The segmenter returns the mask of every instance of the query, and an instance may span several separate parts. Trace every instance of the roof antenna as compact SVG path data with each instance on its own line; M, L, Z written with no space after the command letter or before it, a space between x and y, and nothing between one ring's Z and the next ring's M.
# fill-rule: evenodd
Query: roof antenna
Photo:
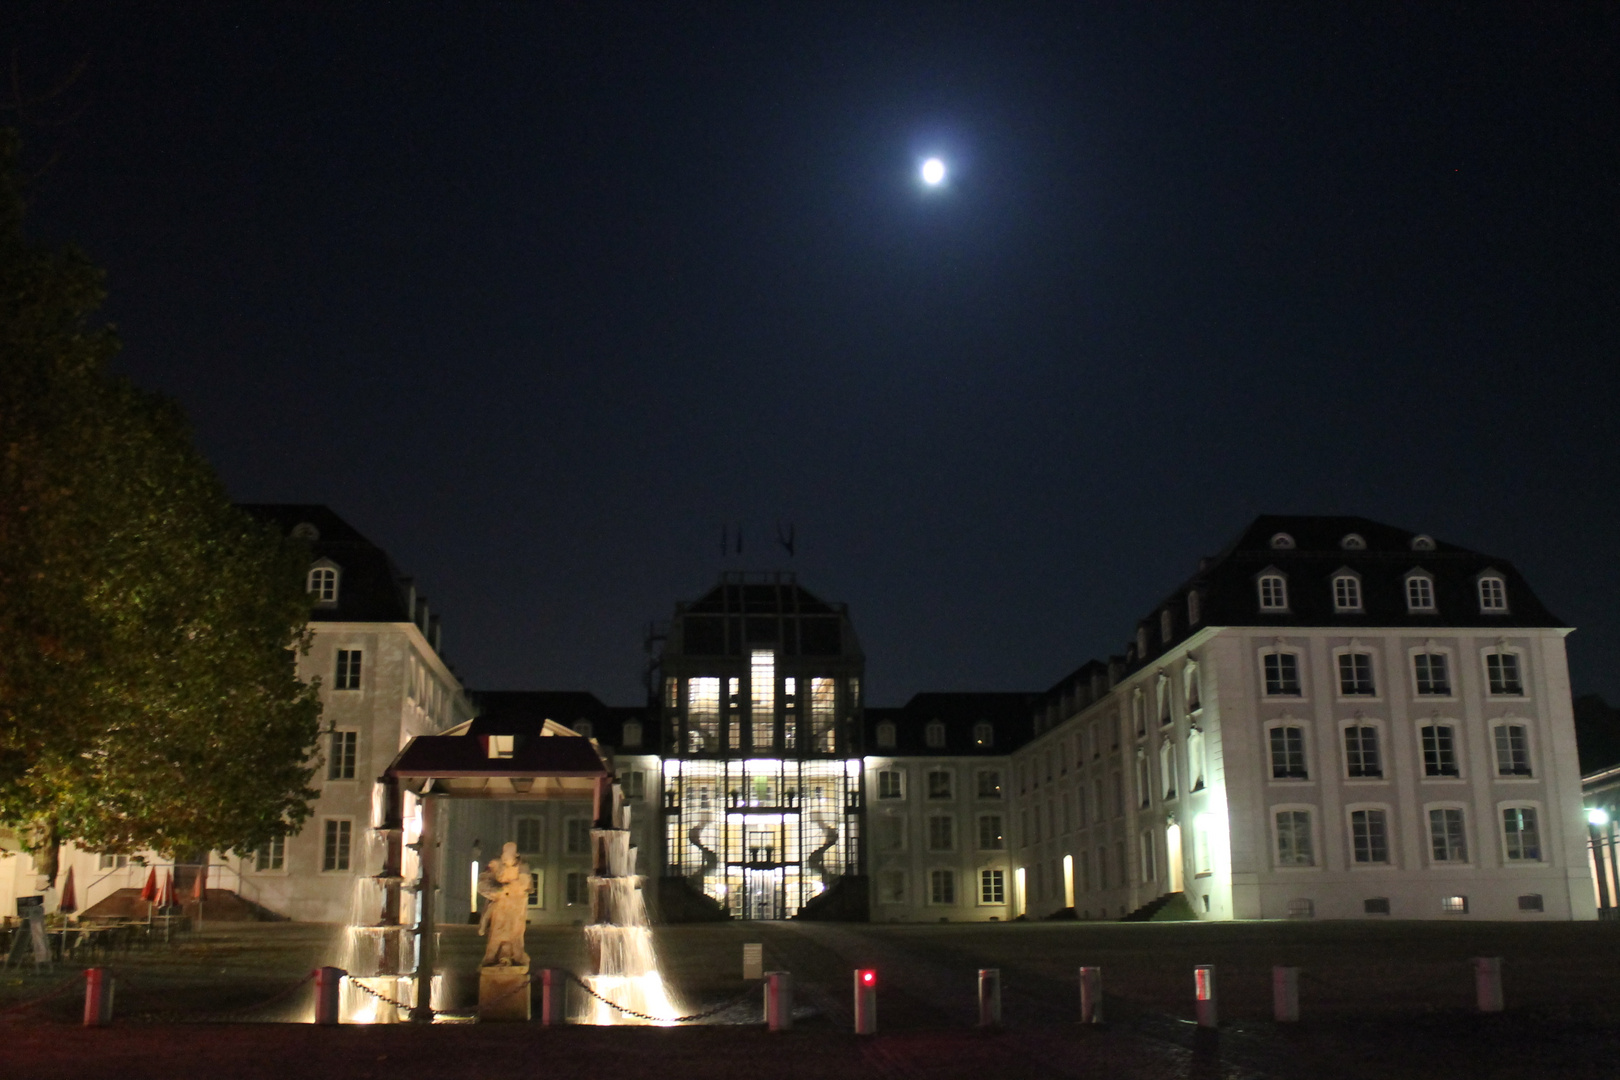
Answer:
M794 556L796 544L796 528L792 522L788 524L786 532L782 529L782 524L778 521L776 529L777 535L776 542L787 551L790 558Z

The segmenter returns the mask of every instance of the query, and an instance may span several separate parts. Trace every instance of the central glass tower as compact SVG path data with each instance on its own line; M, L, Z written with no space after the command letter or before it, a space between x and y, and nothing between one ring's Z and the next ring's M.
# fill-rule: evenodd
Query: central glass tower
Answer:
M862 868L861 684L865 663L844 605L823 602L799 586L793 573L728 573L702 599L678 605L656 667L664 758L662 779L666 878L680 879L740 919L782 919L843 894L842 905L866 905Z

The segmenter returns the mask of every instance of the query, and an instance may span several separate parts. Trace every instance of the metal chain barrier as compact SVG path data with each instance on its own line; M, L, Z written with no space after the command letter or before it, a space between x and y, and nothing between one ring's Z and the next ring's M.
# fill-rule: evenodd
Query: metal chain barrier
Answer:
M756 983L736 996L709 1009L685 1016L669 1018L653 1016L624 1007L604 997L589 986L577 975L570 971L563 971L566 976L588 994L622 1014L634 1017L652 1023L690 1023L709 1018L744 1001L750 996L759 992L762 983Z
M398 1009L410 1012L413 1007L390 997L364 984L360 979L365 978L398 978L394 976L384 976L362 977L348 976L347 980L350 985L379 1000ZM428 1012L433 1015L437 1015L437 1011L429 1007Z
M83 975L75 975L69 977L41 996L30 1000L0 1009L0 1015L22 1012L32 1008L44 1002L60 996L72 988L83 984Z

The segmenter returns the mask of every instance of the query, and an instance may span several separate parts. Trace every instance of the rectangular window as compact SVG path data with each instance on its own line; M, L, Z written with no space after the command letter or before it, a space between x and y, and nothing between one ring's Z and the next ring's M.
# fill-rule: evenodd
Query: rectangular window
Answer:
M515 821L515 840L519 854L526 855L539 855L542 851L542 829L543 819L535 817L522 817Z
M1351 813L1353 859L1356 864L1387 864L1389 860L1386 811L1381 810L1358 810Z
M1281 726L1270 729L1269 736L1273 779L1309 779L1305 753L1304 728L1296 726Z
M1000 850L1004 848L1005 840L1001 815L981 815L978 820L978 845L980 850Z
M1382 778L1382 771L1378 740L1378 729L1373 726L1354 725L1344 729L1347 776L1351 778Z
M1468 897L1463 895L1442 897L1442 911L1449 914L1468 914Z
M1503 827L1507 859L1511 861L1539 861L1541 857L1536 810L1531 807L1510 807L1503 810Z
M1414 656L1417 693L1421 695L1449 696L1451 692L1446 654L1430 653L1421 653Z
M714 753L720 751L720 681L718 677L696 677L688 681L688 705L687 748L689 753Z
M1483 612L1503 612L1507 610L1507 605L1504 582L1498 578L1482 578L1479 583L1480 608Z
M897 851L904 850L906 843L906 818L896 814L886 814L879 819L879 837L880 843L885 850Z
M1498 774L1502 776L1517 776L1528 777L1532 775L1528 743L1527 728L1523 725L1506 724L1495 727L1494 736Z
M639 770L625 770L618 773L618 780L624 797L628 799L643 799L645 789L645 774Z
M101 854L98 859L98 871L105 871L124 868L128 866L128 856L115 854Z
M980 770L977 774L977 796L981 799L1002 799L1002 778L1000 770Z
M1000 869L983 869L980 873L980 905L999 905L1005 903L1005 872Z
M1267 696L1299 696L1301 692L1297 655L1293 653L1273 652L1264 656L1265 692Z
M878 876L879 890L879 902L889 904L901 904L907 902L906 875L904 871L882 871Z
M1342 653L1338 657L1338 665L1341 696L1374 696L1376 692L1373 678L1371 653Z
M1460 773L1456 751L1453 726L1440 724L1424 726L1420 729L1425 775L1431 777L1458 777Z
M1464 863L1468 861L1467 856L1463 811L1459 808L1440 808L1430 810L1428 814L1432 857L1435 862L1445 862Z
M277 836L271 839L257 849L255 853L255 870L260 871L279 871L285 869L285 838Z
M1286 610L1288 605L1285 579L1275 575L1268 575L1261 578L1259 584L1260 608L1266 611L1279 611Z
M930 850L939 851L947 851L954 850L954 818L947 816L935 816L929 818L928 824L929 846Z
M589 902L588 876L585 872L573 871L567 873L565 879L565 903L569 905L583 905Z
M1407 595L1409 610L1414 611L1433 611L1435 606L1432 580L1424 576L1414 576L1407 579Z
M1523 693L1517 653L1493 653L1486 656L1489 691L1492 695L1518 696Z
M322 871L346 871L350 869L350 856L352 833L352 822L348 820L340 820L328 819L324 825L324 837L322 867Z
M591 823L588 819L580 818L570 818L565 823L565 853L572 855L590 854L591 845Z
M810 750L820 753L832 753L836 751L836 683L834 679L825 677L812 677L810 681Z
M331 780L354 779L356 774L356 764L358 733L354 731L335 731L330 734L327 778Z
M340 690L358 690L360 686L362 663L362 650L337 650L336 669L333 689Z
M1359 579L1348 575L1340 575L1333 580L1335 610L1342 612L1353 612L1361 610L1362 605Z
M750 684L751 699L750 710L752 748L757 749L769 749L775 746L775 707L776 697L774 652L767 650L756 650L751 653Z
M1278 811L1275 816L1277 835L1277 858L1279 866L1314 866L1314 853L1311 830L1310 812L1305 810Z
M640 747L642 743L642 724L638 721L628 721L623 724L621 739L622 744L627 748Z
M952 905L956 903L955 892L955 876L954 871L946 869L937 869L930 872L930 903L938 905Z
M947 770L931 770L928 774L928 799L949 799L953 797L952 786L952 773Z
M902 773L896 770L880 770L878 774L878 798L883 799L899 799L903 797Z

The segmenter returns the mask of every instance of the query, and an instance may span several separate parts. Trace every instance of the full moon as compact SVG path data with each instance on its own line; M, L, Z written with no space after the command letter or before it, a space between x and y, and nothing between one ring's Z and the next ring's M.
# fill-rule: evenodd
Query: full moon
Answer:
M936 186L942 183L946 174L945 164L939 158L930 158L922 164L921 173L923 181L930 186Z

